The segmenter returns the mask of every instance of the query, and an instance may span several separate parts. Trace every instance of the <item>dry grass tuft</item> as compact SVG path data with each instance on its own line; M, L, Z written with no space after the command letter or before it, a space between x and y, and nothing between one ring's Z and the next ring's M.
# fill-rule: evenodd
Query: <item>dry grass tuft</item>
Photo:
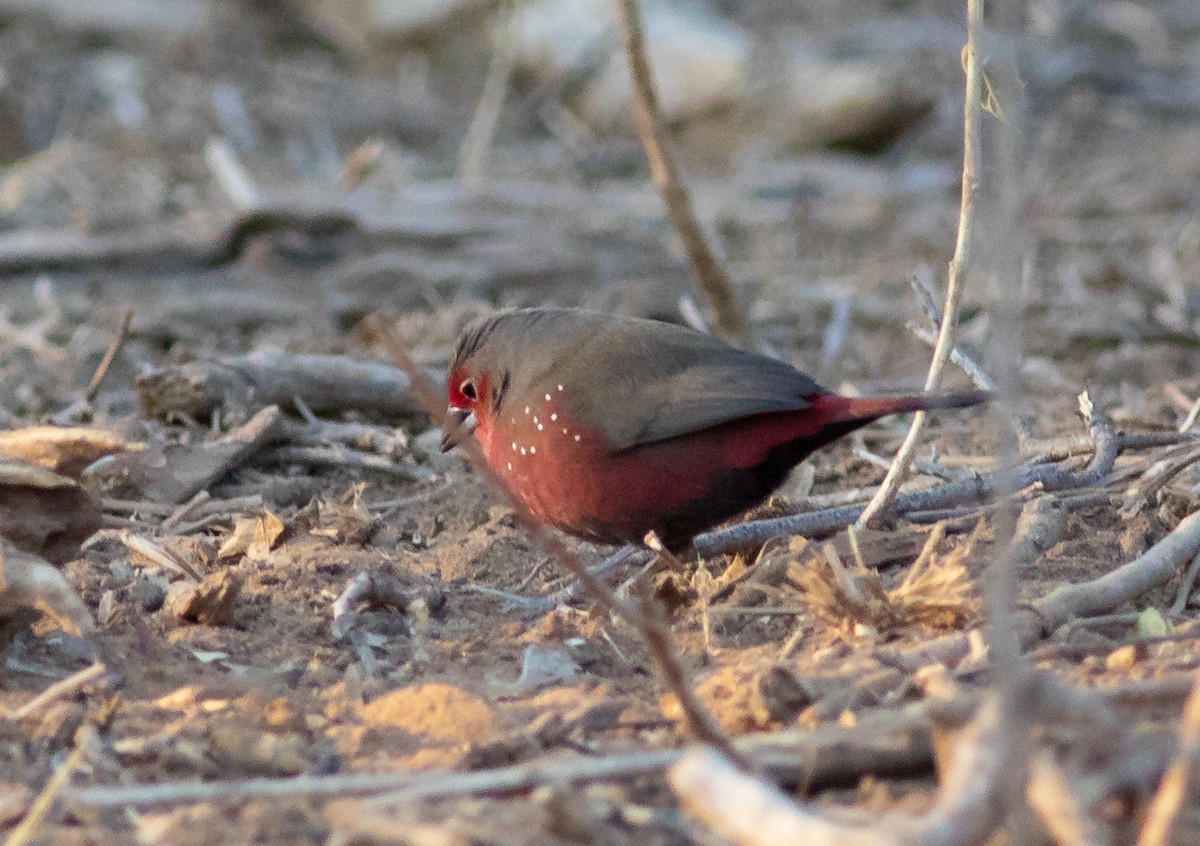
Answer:
M948 553L940 555L935 551L945 532L940 524L930 535L924 548L903 580L893 588L886 588L878 572L865 566L858 557L852 566L846 564L831 541L792 567L790 578L803 592L802 600L816 617L832 625L840 626L848 622L868 627L882 634L895 634L919 627L941 630L961 628L977 619L981 603L967 574L966 562L980 535L979 526L966 540Z

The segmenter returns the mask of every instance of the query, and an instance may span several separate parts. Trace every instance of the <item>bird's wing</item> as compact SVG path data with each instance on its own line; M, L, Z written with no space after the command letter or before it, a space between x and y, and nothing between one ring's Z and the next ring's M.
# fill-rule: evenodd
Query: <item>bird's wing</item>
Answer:
M622 450L706 429L732 420L763 413L804 409L810 404L804 399L823 389L809 377L784 362L730 347L701 333L668 324L642 321L607 326L603 332L582 339L555 364L577 373L589 372L588 389L567 398L577 419L597 421L611 449Z

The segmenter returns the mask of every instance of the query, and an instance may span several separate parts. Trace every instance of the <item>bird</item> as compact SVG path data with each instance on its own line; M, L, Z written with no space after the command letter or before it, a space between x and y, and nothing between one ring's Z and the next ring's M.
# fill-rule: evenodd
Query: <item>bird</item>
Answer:
M442 453L474 437L489 465L535 520L580 538L602 544L643 544L651 531L670 552L685 550L695 536L764 502L784 481L792 469L815 450L884 416L921 410L968 407L987 400L988 393L976 391L861 398L838 395L783 361L730 345L701 331L670 323L573 308L539 307L499 312L473 321L461 332L446 379L448 406L443 423Z

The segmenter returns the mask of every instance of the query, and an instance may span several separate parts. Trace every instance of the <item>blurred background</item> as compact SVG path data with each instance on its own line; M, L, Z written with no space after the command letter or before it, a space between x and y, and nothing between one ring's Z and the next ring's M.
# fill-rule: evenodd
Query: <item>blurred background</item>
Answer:
M134 330L119 367L147 366L165 356L247 348L337 350L362 315L380 309L400 312L407 339L436 367L463 319L497 304L576 303L678 319L681 296L700 301L650 178L634 129L629 85L611 0L537 0L514 4L472 0L0 0L0 339L0 405L19 418L61 408L63 386L86 381L127 306L135 307ZM648 2L643 5L651 61L686 179L763 341L830 382L883 380L890 388L918 383L928 350L904 331L904 320L921 314L905 279L923 267L940 286L954 244L961 166L963 4L946 0ZM1200 243L1200 9L1190 0L997 3L1006 25L994 27L985 52L1020 67L1023 81L1006 92L1019 109L1022 232L993 248L1025 259L1023 277L996 282L1024 307L1025 388L1071 416L1077 386L1092 380L1124 402L1163 404L1145 390L1195 373ZM964 342L981 346L987 334L987 285L969 290ZM114 413L133 397L118 391L108 398ZM831 322L845 327L840 340L826 337Z

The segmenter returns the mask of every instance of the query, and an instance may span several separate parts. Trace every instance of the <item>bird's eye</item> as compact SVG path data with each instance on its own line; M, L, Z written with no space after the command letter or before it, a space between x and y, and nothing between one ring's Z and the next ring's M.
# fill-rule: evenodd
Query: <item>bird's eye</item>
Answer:
M466 399L474 401L477 397L475 384L473 379L467 378L461 384L459 390Z

